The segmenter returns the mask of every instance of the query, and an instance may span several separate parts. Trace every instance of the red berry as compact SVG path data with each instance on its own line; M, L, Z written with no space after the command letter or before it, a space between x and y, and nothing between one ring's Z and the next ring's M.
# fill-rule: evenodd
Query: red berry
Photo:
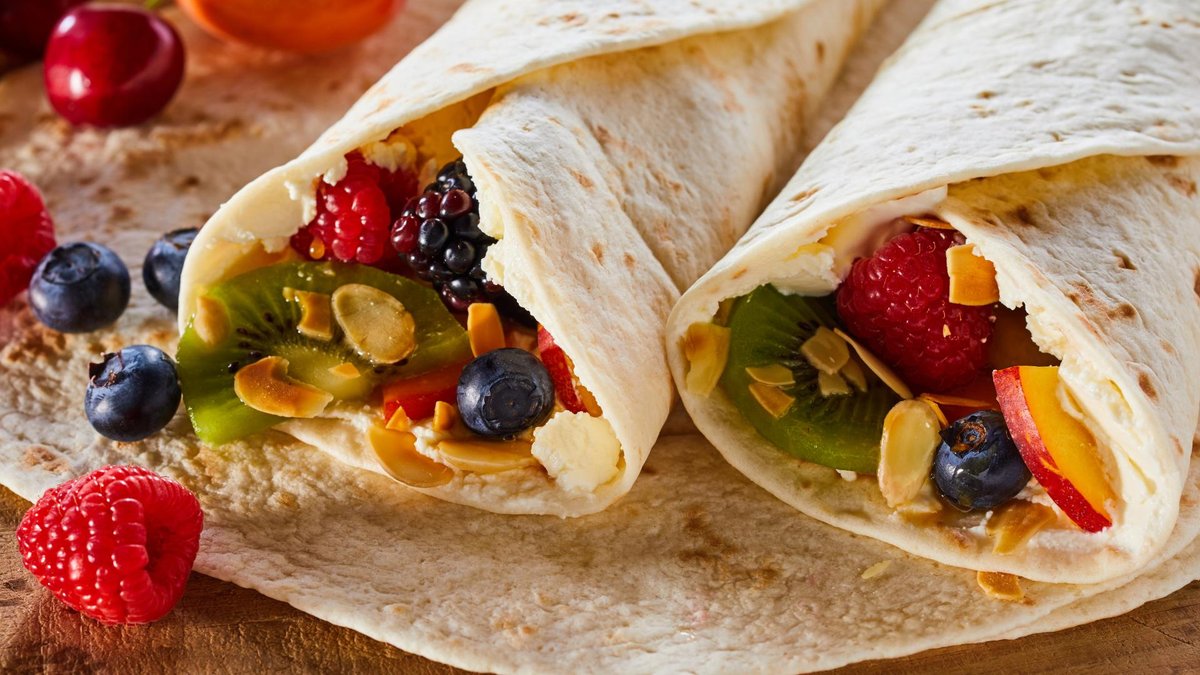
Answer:
M391 211L397 218L410 198L418 194L419 190L419 179L414 170L402 166L393 171L380 168L380 175L379 184L385 195Z
M181 484L137 466L108 466L48 490L24 516L16 532L25 567L52 593L70 607L104 623L149 623L166 615L181 597L198 550L203 518L198 499Z
M28 287L33 271L41 259L56 247L53 222L38 191L21 174L3 169L0 173L0 306L5 305Z
M81 4L85 0L4 0L0 5L0 52L7 52L30 60L41 58L51 31L60 19L71 7Z
M856 260L837 294L837 312L850 333L897 371L907 384L919 391L941 392L969 383L988 365L988 341L993 331L992 308L958 305L949 302L949 277L946 265L946 250L957 243L954 231L920 229L914 232L896 236L869 258Z
M291 243L296 250L313 259L328 259L366 264L380 263L390 246L391 214L386 195L379 185L383 172L379 167L368 164L358 153L347 155L348 166L346 175L334 186L321 182L317 195L317 214L314 220L292 237Z
M75 125L122 126L141 123L161 111L176 93L184 75L184 48L179 35L171 25L155 14L133 7L106 5L86 5L69 11L54 28L45 52L44 75L47 94L55 110Z

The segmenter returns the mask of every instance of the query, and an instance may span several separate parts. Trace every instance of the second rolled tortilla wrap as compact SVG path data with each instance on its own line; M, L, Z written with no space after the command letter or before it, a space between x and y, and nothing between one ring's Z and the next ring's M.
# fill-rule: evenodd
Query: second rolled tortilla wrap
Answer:
M1061 359L1062 383L1100 444L1105 473L1117 496L1111 528L1092 534L1068 526L1042 530L1014 553L998 554L984 529L913 522L887 506L873 476L846 482L832 470L790 457L756 434L719 388L707 397L684 391L681 396L702 432L747 476L801 511L833 524L949 564L1055 582L1094 583L1138 569L1163 546L1176 521L1200 400L1200 367L1190 352L1200 343L1200 237L1200 158L1200 79L1193 65L1200 56L1200 24L1195 6L1186 2L1123 3L943 0L910 38L846 118L824 141L737 247L682 297L667 328L672 371L682 388L689 367L680 341L690 325L713 320L721 301L746 294L765 283L804 296L834 292L856 256L867 255L880 243L881 228L898 215L935 214L961 231L996 268L1002 304L1026 309L1037 346Z
M493 474L458 473L447 486L420 489L432 495L498 512L579 515L603 509L630 489L666 417L674 394L661 346L665 319L679 292L732 245L795 166L804 128L853 43L884 0L662 3L649 10L640 3L547 2L518 4L474 0L432 38L406 58L303 155L247 186L217 213L198 237L184 271L179 325L186 329L200 295L208 288L244 271L265 252L286 251L289 237L312 218L314 188L320 176L337 176L349 152L400 134L415 145L420 163L443 164L461 154L478 189L482 230L497 238L482 267L542 323L574 363L575 374L603 409L603 428L560 425L556 452L596 453L613 435L621 448L614 478L592 489L569 489L534 467ZM294 419L279 428L356 466L380 471L366 434L382 411L344 406L316 419Z

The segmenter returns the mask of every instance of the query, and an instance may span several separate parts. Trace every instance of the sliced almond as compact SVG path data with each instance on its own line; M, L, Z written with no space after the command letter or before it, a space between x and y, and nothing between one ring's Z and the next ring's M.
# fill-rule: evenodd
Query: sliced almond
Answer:
M748 367L744 370L754 381L773 386L792 386L795 382L794 375L791 369L781 364L770 364L772 365L757 367Z
M1035 534L1049 524L1057 520L1057 514L1053 509L1045 505L1023 500L1012 500L997 509L987 521L986 527L987 533L995 538L993 551L1000 554L1012 553L1023 545Z
M986 595L995 599L1006 601L1015 602L1023 600L1025 595L1020 583L1019 577L1011 574L996 572L978 571L977 576L977 583Z
M391 364L399 362L411 355L416 348L415 321L401 302L391 295L374 287L361 284L348 284L337 289L332 296L332 306L334 318L345 333L345 339L360 355L376 364Z
M895 372L876 356L840 329L834 329L835 333L841 337L852 347L859 358L872 372L901 398L908 399L914 397L911 391Z
M413 487L426 488L436 487L448 483L453 477L453 472L449 467L431 460L417 451L415 436L410 432L394 431L373 425L368 431L368 440L381 466L388 475L399 482Z
M902 219L907 222L917 226L936 229L952 230L956 228L946 222L936 218L919 216L903 216Z
M850 395L851 389L846 380L836 373L832 374L821 371L818 374L818 388L823 397Z
M386 422L385 428L389 430L406 432L411 430L411 420L402 406L397 406L395 410Z
M752 382L748 385L750 393L763 408L777 420L785 415L795 401L794 397L787 394L777 387L756 382Z
M489 303L472 303L468 308L467 331L473 355L477 357L491 351L504 348L506 344L505 335L500 317L494 305Z
M891 560L882 560L868 567L861 573L860 578L864 580L869 580L877 577L881 575L891 566L892 562Z
M934 452L940 442L940 424L932 409L924 402L913 400L904 400L897 403L888 413L884 420L878 476L880 489L889 507L896 508L911 501L918 496L924 483L928 480Z
M947 268L949 275L949 299L951 303L970 306L985 306L999 302L999 292L994 264L978 255L974 245L967 244L950 247L946 252Z
M531 453L532 442L520 440L505 442L494 442L470 440L445 440L438 444L438 449L444 461L451 466L459 470L482 474L496 473L538 465L538 461Z
M299 306L301 317L297 325L297 329L300 334L310 338L325 341L331 340L333 336L333 328L330 295L289 288L283 288L283 295L286 301L295 303Z
M288 377L289 362L282 357L270 356L239 369L234 377L234 390L239 399L248 406L261 412L282 417L295 418L311 418L321 413L333 399L332 395L320 389Z
M960 407L978 409L997 409L996 403L992 401L967 397L927 392L919 395L918 398L934 403L945 406Z
M938 403L925 397L925 395L920 395L917 399L930 406L943 429L949 426L949 421L941 407Z
M436 401L435 406L432 424L434 430L442 432L450 431L454 426L458 418L457 410L454 405L444 401Z
M689 326L682 340L683 351L689 363L689 368L686 378L686 386L689 392L701 396L708 396L716 386L725 368L727 362L731 329L711 323L699 322Z
M844 379L856 389L861 392L866 392L868 388L867 376L862 366L856 358L850 358L839 372L843 379Z
M357 367L351 363L342 363L342 364L329 368L328 372L335 377L345 380L351 380L361 377L361 373Z
M814 334L800 346L800 352L812 366L821 372L831 375L836 375L851 357L846 342L835 332L821 325Z
M208 346L213 346L221 342L228 336L230 329L230 323L224 305L215 299L207 295L200 295L197 299L197 303L192 325L197 336Z

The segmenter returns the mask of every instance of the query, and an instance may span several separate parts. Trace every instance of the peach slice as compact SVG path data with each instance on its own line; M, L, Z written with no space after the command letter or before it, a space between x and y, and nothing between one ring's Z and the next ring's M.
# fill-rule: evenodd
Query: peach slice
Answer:
M500 317L494 305L490 303L472 303L468 308L468 314L466 327L473 355L477 357L494 350L506 348L506 338Z
M1066 412L1059 401L1060 380L1057 367L1017 366L994 372L993 377L1000 406L1011 435L1027 466L1052 499L1075 524L1086 531L1097 532L1112 525L1106 505L1117 502L1117 498L1105 475L1094 437L1081 422Z

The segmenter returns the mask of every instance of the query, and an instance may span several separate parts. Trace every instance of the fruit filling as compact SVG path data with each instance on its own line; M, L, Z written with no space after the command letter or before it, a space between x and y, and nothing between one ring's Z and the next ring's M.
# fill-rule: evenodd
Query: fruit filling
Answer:
M201 290L179 346L178 360L184 398L197 434L206 443L222 445L271 428L302 434L297 424L344 421L364 412L372 420L362 439L385 473L411 486L430 488L447 484L461 474L493 474L519 470L541 471L565 490L593 491L618 476L622 449L594 397L575 375L573 362L545 328L484 272L484 258L497 240L481 230L477 190L461 157L450 161L425 155L401 131L345 155L345 162L314 180L306 223L293 235L282 253L269 253L266 244L231 262L220 282Z
M884 501L901 516L971 528L979 521L958 514L981 513L999 553L1012 553L1043 527L1075 527L1093 533L1111 526L1110 509L1119 501L1106 475L1100 445L1070 407L1070 394L1060 382L1056 358L1040 351L1026 327L1025 311L1002 306L994 268L959 232L934 216L898 218L880 229L896 234L849 265L848 274L832 294L821 298L786 293L770 283L723 304L715 320L691 325L682 341L689 368L685 383L690 394L707 397L718 387L752 427L785 454L843 472L875 474Z

